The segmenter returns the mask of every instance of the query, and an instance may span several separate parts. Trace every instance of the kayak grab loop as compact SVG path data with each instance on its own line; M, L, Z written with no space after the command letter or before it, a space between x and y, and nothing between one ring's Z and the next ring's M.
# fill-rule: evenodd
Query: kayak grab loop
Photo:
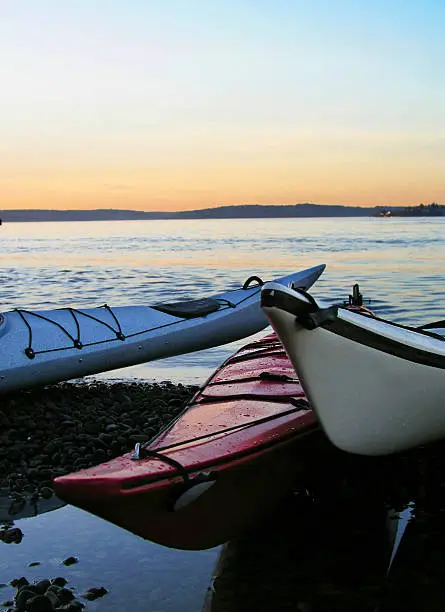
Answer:
M260 277L256 276L251 276L244 282L243 286L243 290L244 290L248 289L251 283L255 282L260 286L264 285L264 282Z
M138 442L135 446L131 459L136 460L140 460L148 458L152 458L157 459L177 469L178 475L182 477L184 481L184 484L188 485L190 480L189 474L182 464L174 459L160 452L148 449L143 446ZM137 484L134 486L138 486Z

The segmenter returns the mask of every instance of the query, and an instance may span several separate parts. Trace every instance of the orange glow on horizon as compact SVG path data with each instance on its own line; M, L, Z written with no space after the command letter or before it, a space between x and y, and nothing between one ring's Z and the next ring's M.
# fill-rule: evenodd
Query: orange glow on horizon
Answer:
M1 209L39 208L66 209L115 208L148 211L179 211L242 204L294 204L307 202L359 206L405 206L434 201L445 204L441 137L433 133L371 132L356 130L286 130L263 126L233 127L202 126L180 130L159 129L147 140L141 135L97 134L89 140L79 134L67 134L64 140L59 133L49 135L47 141L37 134L31 151L26 141L17 140L7 148L4 140L0 145L2 168L0 176Z
M284 162L281 166L270 164L219 167L206 165L199 167L148 167L83 169L79 167L65 168L11 168L0 177L1 209L83 209L114 208L147 211L178 211L244 204L260 204L291 205L300 203L335 204L350 206L406 206L435 201L441 203L445 202L445 191L442 167L427 165L420 169L415 163L393 163L392 167L385 169L385 161L362 167L362 162L334 163L320 159L318 166L310 159L299 163Z

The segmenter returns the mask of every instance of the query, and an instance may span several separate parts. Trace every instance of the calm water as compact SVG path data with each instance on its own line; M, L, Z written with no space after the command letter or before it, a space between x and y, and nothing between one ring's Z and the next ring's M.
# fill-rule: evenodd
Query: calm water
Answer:
M266 280L306 267L326 262L327 269L312 291L315 296L335 300L346 298L354 282L359 282L363 295L372 299L371 307L380 314L400 322L419 324L444 317L445 293L445 219L343 219L183 221L144 221L77 223L20 223L3 225L0 229L0 281L3 311L17 307L32 308L80 307L102 305L148 304L158 301L203 296L240 285L247 277L255 274ZM179 552L153 545L76 509L65 507L37 517L16 522L26 535L20 545L0 545L0 584L22 575L32 578L60 575L68 576L77 589L103 585L111 592L102 599L88 604L90 610L196 611L200 609L219 549L201 552ZM224 359L246 341L240 341L226 346L108 373L101 378L138 378L200 383ZM61 560L70 555L79 557L79 564L68 569L61 565ZM8 598L10 591L1 589L0 602ZM41 565L32 569L26 566L33 561L41 561Z
M17 307L31 308L76 307L102 305L148 304L158 301L205 296L223 289L238 287L249 276L256 274L266 280L321 263L327 263L327 269L312 291L320 298L345 299L355 282L359 282L364 296L371 298L373 309L400 322L424 322L441 317L444 302L445 250L445 218L427 219L343 218L339 219L148 221L62 223L25 223L7 224L1 227L0 284L2 291L2 311ZM173 379L198 382L244 341L242 341L227 346L117 372L117 377L136 376L159 378L165 372Z

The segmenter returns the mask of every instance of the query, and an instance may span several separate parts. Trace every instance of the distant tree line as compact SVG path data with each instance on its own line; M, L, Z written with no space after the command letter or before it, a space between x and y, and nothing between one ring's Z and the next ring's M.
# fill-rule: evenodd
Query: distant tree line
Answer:
M379 208L377 212L376 216L386 217L393 216L403 216L401 217L410 216L422 217L437 216L445 216L445 206L434 202L428 204L421 203L417 206L399 207L394 208L390 207L386 208Z
M189 219L229 219L272 218L338 217L402 216L445 216L445 206L434 203L427 205L421 204L416 207L363 207L339 205L328 205L308 203L301 203L294 205L235 205L185 211L160 211L154 212L131 210L106 209L68 210L40 209L10 209L0 210L0 222L39 222L70 221L75 222L109 220L121 221L126 220Z
M431 202L433 203L427 204L421 203L417 206L406 207L397 213L400 216L445 216L445 206L439 204L435 202Z

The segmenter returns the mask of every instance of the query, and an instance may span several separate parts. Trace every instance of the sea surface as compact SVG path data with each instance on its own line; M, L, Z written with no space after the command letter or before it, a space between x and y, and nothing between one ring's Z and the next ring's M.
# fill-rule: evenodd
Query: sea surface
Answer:
M227 288L237 288L252 274L267 280L322 263L328 267L311 292L317 297L338 302L348 297L354 283L358 282L363 296L370 300L370 307L380 315L401 323L420 324L445 318L445 218L341 218L337 219L265 219L43 223L11 223L0 226L0 262L1 312L19 307L30 309L71 307L138 305L208 296ZM153 612L194 611L201 609L221 547L201 552L184 552L167 549L145 541L82 511L67 506L38 516L15 522L25 535L20 545L0 543L0 584L24 575L30 579L67 574L80 590L93 586L105 586L109 592L104 598L88 604L87 610L109 611L128 610ZM220 347L102 374L98 378L108 380L137 379L201 384L221 362L248 340L243 340ZM79 563L66 569L60 562L71 554L78 557ZM0 590L0 603L12 593L6 587ZM29 569L31 561L40 561L41 565Z

